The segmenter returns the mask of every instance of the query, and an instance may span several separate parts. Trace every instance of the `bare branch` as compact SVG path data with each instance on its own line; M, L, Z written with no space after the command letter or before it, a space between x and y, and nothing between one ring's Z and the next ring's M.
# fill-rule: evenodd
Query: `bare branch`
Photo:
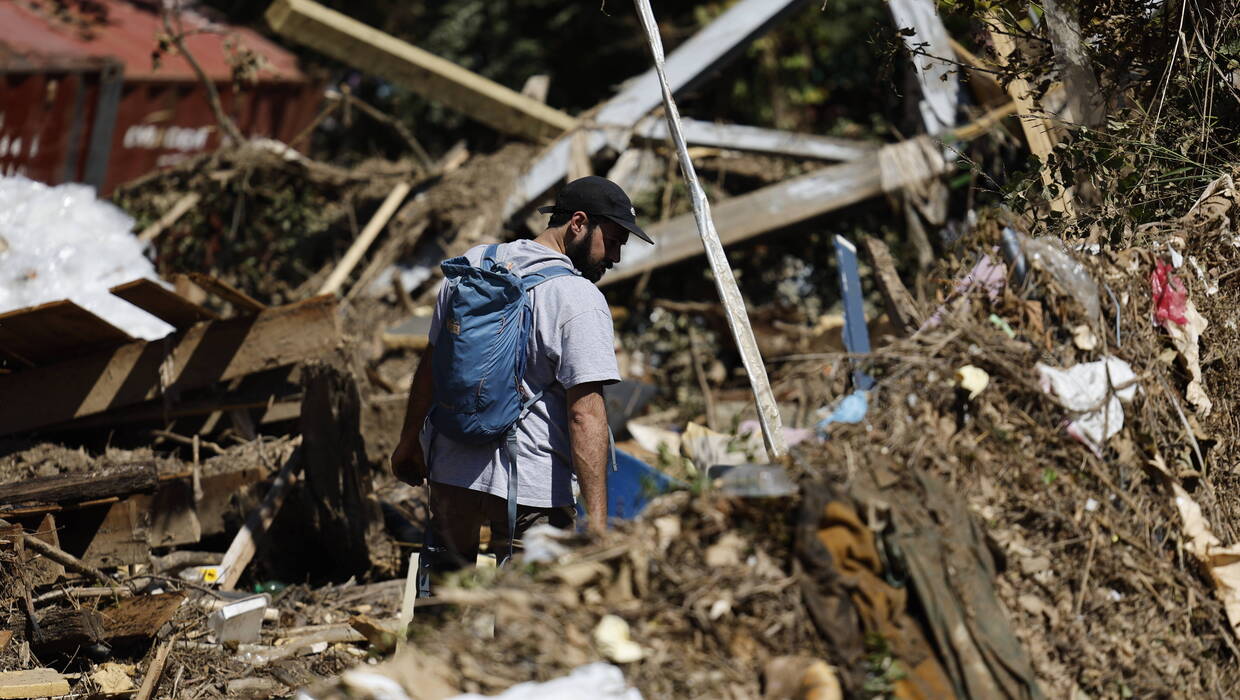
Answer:
M245 140L235 123L224 111L215 86L185 44L185 38L197 32L186 32L180 25L180 2L177 0L170 5L166 2L161 8L161 16L168 39L187 62L205 88L209 105L221 129L229 140L240 146ZM178 26L174 29L172 21L173 13L175 11Z

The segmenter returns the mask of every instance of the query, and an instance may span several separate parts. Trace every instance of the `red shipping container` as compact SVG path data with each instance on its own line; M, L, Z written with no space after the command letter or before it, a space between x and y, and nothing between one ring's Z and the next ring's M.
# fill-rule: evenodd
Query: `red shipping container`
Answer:
M90 5L99 11L85 14L48 0L0 0L0 174L18 173L46 183L87 182L107 195L118 185L160 167L171 165L221 144L221 134L208 102L206 90L185 58L171 51L164 54L157 67L151 59L165 30L156 2L98 0ZM188 33L186 47L217 89L223 108L246 137L267 137L289 142L313 120L322 98L322 89L297 68L295 56L252 30L213 24L195 13L183 11L177 20ZM260 67L254 82L235 88L230 60L243 48L259 57Z

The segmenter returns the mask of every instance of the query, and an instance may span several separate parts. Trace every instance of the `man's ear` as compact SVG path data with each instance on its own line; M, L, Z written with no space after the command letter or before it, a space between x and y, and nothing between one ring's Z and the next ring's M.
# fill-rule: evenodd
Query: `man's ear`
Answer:
M577 211L572 214L569 221L568 232L575 237L583 236L588 232L589 226L589 217L585 212Z

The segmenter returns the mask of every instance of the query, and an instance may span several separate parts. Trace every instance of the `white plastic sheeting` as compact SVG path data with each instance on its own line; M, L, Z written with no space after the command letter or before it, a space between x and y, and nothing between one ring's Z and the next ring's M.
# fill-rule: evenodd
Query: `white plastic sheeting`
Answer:
M140 278L158 279L152 264L143 254L143 245L132 232L134 220L114 205L97 199L91 186L72 184L51 187L20 176L0 177L0 312L68 299L134 336L149 340L161 338L173 330L169 324L108 293L110 287Z
M597 662L574 669L570 675L541 683L535 682L522 683L512 687L497 696L491 696L491 700L579 700L583 698L591 698L597 700L642 700L641 692L628 686L621 669L608 663ZM451 700L486 700L487 696L475 694L462 694Z

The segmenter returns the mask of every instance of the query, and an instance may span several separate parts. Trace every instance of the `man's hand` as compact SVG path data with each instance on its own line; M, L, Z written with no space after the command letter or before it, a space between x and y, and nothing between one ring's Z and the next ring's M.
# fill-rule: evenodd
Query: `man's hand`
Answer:
M393 473L399 480L412 486L420 486L427 478L427 466L425 462L421 446L417 440L407 440L401 439L391 456L391 464Z
M602 534L606 530L607 516L607 503L608 427L601 382L591 382L572 387L567 392L571 449L585 507L588 517L588 531L594 535Z

